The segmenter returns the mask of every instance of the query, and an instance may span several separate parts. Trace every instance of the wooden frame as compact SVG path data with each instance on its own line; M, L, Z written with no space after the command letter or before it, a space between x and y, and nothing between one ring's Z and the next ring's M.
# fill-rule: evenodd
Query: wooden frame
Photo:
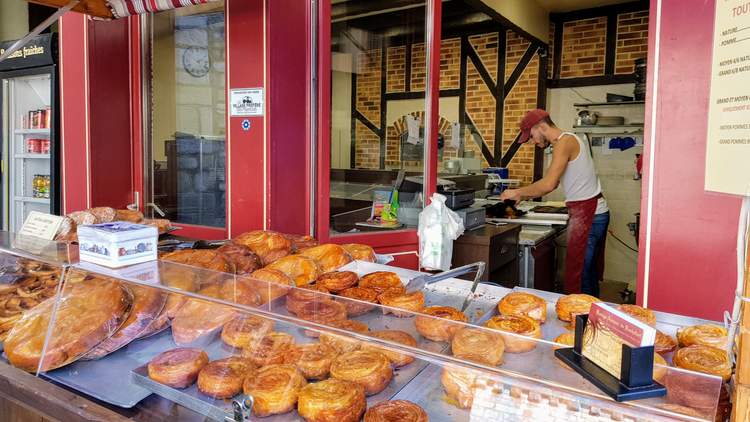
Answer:
M107 5L105 0L81 0L79 4L72 9L73 11L107 19L113 19L114 17L110 9ZM25 0L28 2L56 8L60 8L66 6L71 0Z

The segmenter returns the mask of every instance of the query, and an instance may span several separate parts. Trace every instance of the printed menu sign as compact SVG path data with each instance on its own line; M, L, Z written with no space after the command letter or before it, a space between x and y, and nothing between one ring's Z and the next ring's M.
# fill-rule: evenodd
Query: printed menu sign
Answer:
M750 172L747 164L750 160L750 3L746 0L716 0L710 100L708 114L705 190L741 195L750 195Z

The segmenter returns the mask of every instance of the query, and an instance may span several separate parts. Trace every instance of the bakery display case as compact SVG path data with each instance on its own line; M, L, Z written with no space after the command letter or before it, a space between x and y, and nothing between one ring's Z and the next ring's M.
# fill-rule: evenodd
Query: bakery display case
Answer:
M581 301L562 301L551 293L480 284L472 294L469 280L449 279L432 284L419 293L405 293L403 284L421 273L362 260L342 262L336 245L324 245L275 259L271 248L262 255L266 266L246 274L201 268L184 262L235 270L205 249L196 260L184 259L191 251L180 252L176 262L164 259L115 270L73 260L58 264L62 275L54 296L18 317L6 338L3 359L11 365L111 406L120 414L136 420L165 420L378 421L399 414L402 420L427 421L521 420L714 420L723 390L723 378L669 366L673 348L666 346L653 377L669 387L667 397L623 403L614 402L554 357L554 349L564 347L570 323L560 320L580 309ZM679 328L703 322L656 312L652 315L667 344L674 340ZM0 249L3 264L30 259L11 247Z

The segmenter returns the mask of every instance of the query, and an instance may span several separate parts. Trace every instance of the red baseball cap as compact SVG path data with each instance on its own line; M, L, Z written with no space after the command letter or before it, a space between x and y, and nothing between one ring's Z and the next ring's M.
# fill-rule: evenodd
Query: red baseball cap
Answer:
M549 113L544 110L540 109L533 109L526 113L520 124L521 136L518 142L523 143L527 142L531 135L531 128L545 118L549 117Z

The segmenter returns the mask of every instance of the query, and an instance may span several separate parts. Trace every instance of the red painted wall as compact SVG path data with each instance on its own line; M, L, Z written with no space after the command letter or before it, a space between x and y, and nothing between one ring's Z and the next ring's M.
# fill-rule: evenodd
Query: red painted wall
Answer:
M736 236L740 205L739 198L704 191L704 177L708 100L710 81L714 10L714 2L689 2L689 8L683 0L662 0L660 47L657 91L654 86L657 1L652 1L650 8L648 74L645 138L646 142L644 167L648 169L648 162L655 153L654 174L644 173L642 215L652 220L650 257L644 243L647 236L647 219L642 221L639 260L638 301L647 300L647 306L658 310L717 320L721 320L723 311L731 309L736 280ZM647 216L649 179L653 179L652 211ZM655 128L650 123L651 113L656 113ZM656 94L656 108L652 110L651 101ZM650 265L648 278L645 273L647 259ZM652 144L650 140L652 132L656 135Z

